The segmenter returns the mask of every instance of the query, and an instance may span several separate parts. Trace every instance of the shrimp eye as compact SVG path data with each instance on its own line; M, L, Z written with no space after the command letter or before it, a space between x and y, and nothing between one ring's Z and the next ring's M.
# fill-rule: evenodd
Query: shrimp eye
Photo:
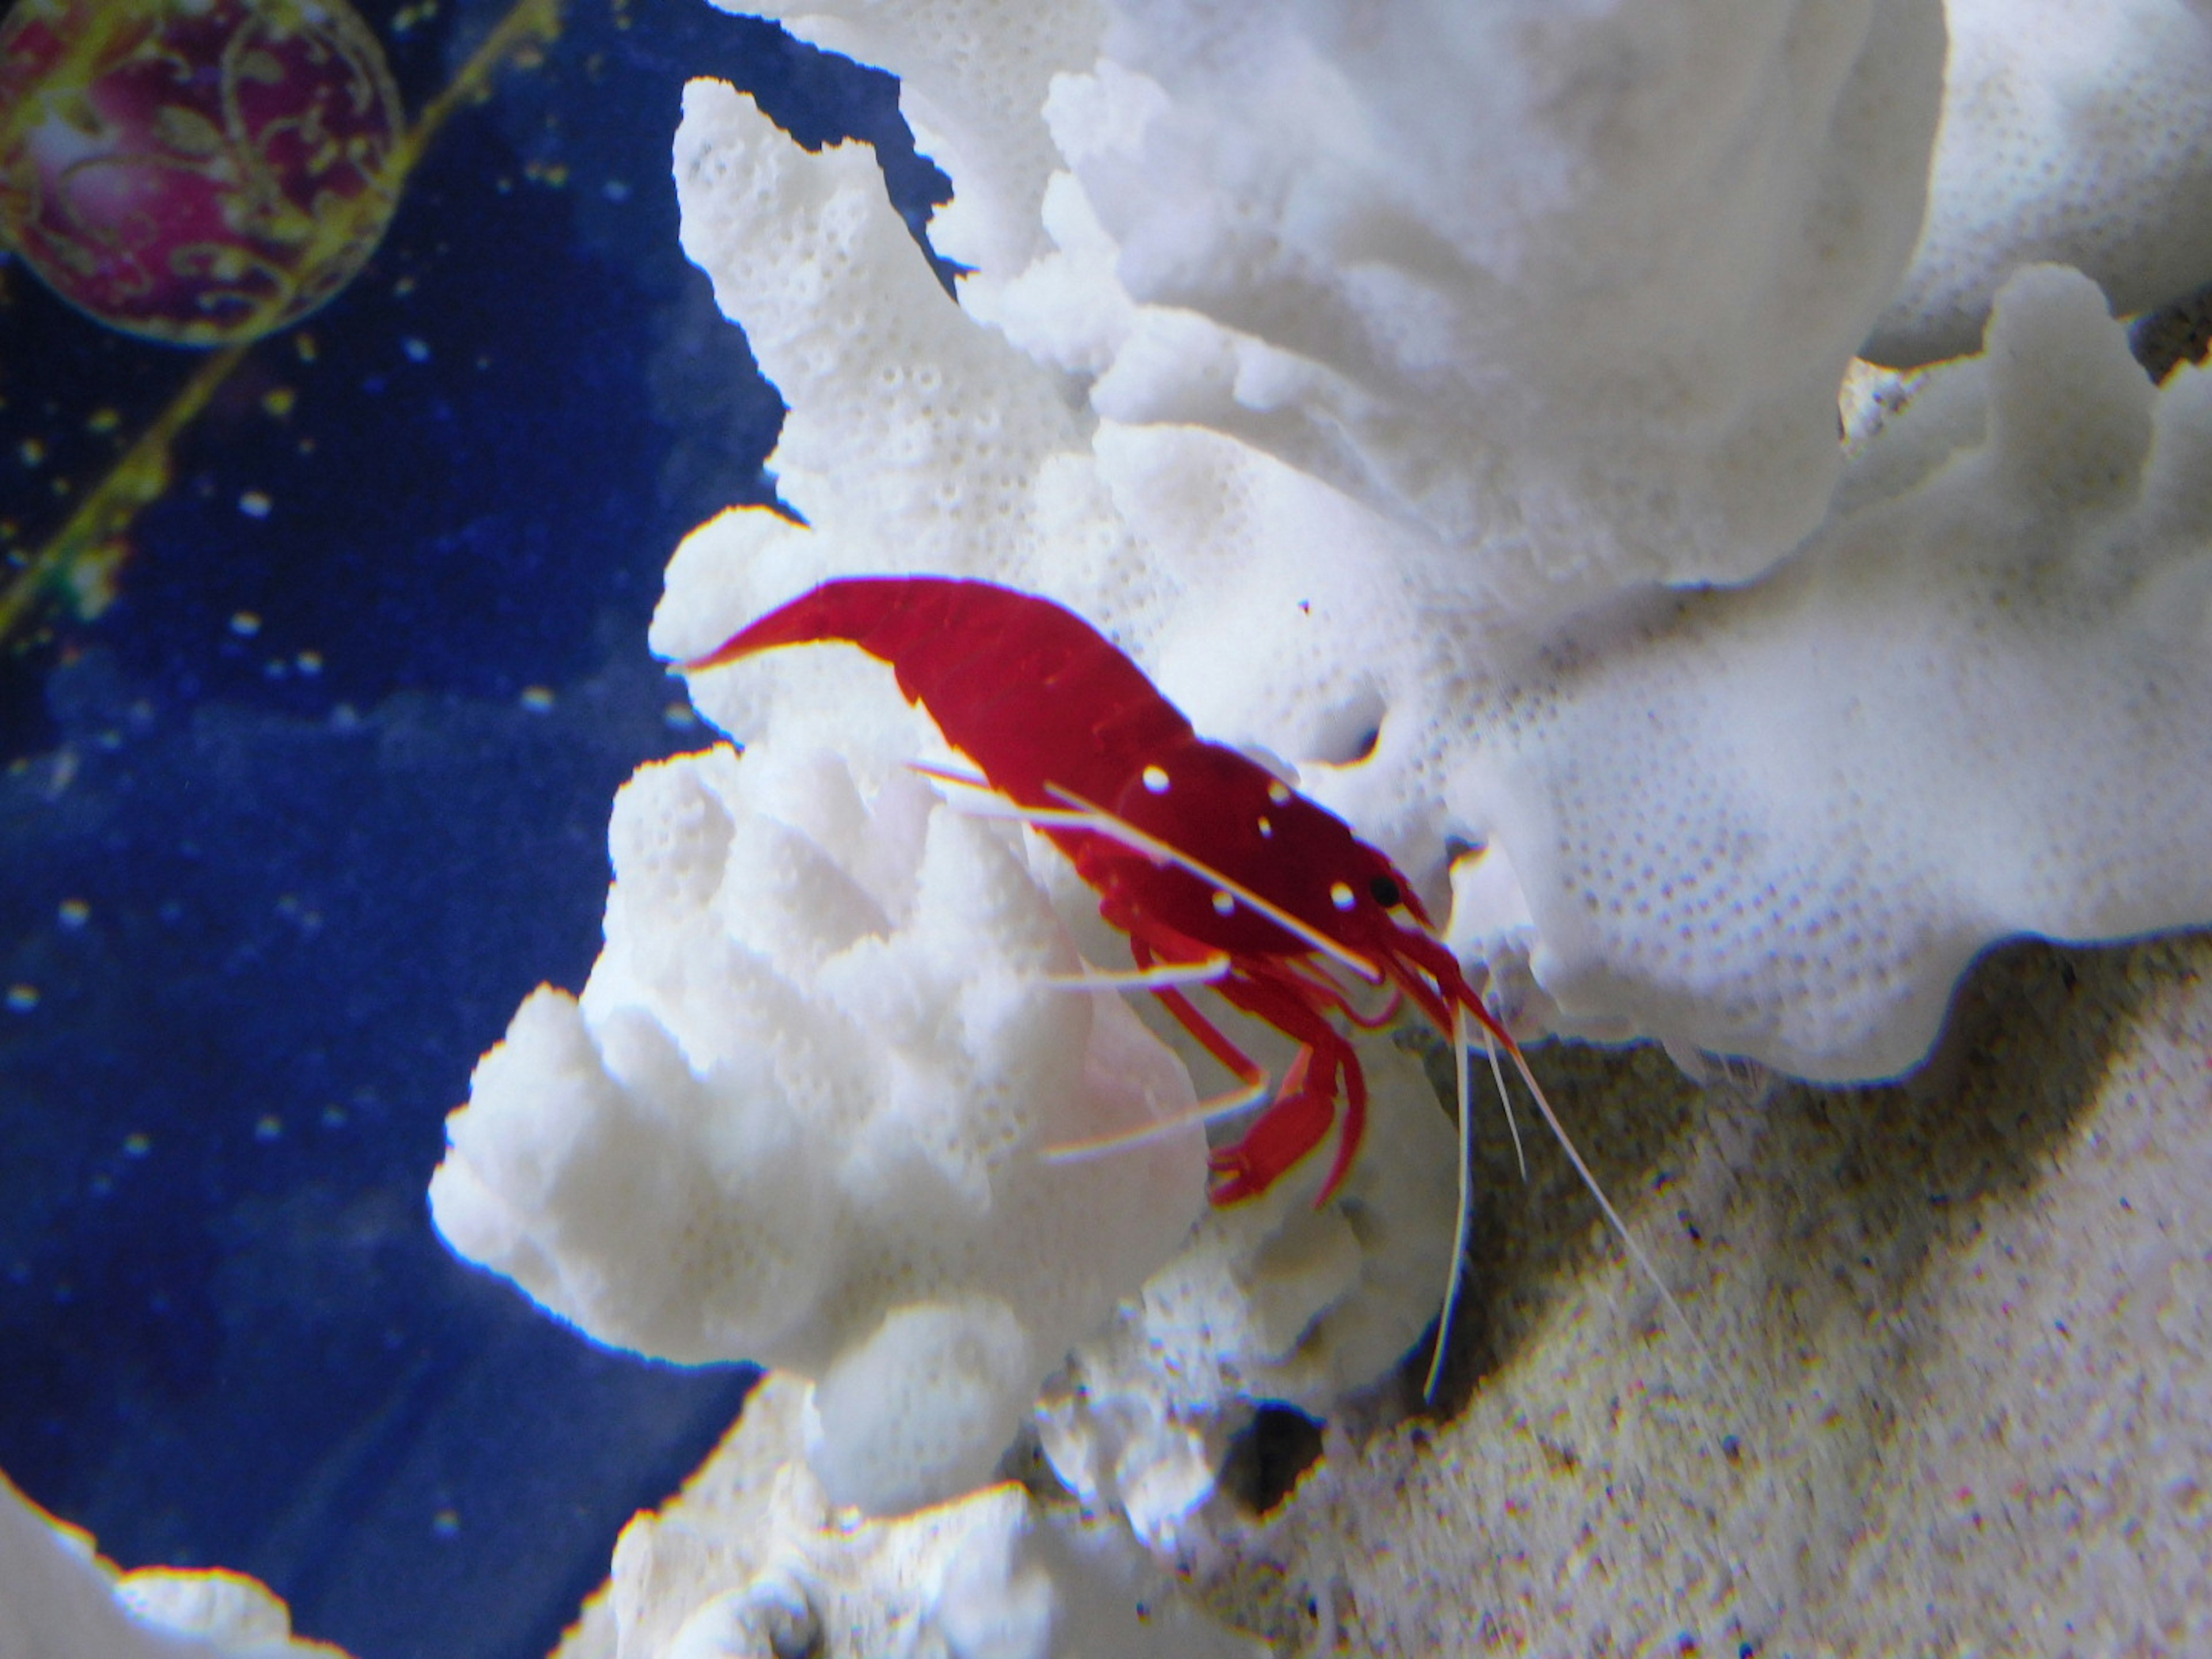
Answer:
M1376 902L1386 909L1397 908L1403 901L1403 896L1396 882L1389 875L1377 875L1370 884L1370 894Z

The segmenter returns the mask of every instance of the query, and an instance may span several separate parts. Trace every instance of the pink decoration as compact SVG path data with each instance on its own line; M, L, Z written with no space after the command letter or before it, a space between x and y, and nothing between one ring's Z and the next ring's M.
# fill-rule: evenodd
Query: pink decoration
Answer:
M55 292L99 322L176 344L213 346L252 338L295 323L345 286L374 249L393 208L404 112L377 40L343 0L20 0L0 27L0 224L14 250Z

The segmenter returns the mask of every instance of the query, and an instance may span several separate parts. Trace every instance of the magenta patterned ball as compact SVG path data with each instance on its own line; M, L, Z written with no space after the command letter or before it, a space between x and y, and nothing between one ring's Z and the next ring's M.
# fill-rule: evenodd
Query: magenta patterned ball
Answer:
M404 117L378 41L343 0L18 0L0 27L0 227L13 251L58 294L94 319L131 333L176 343L210 347L252 338L297 321L343 288L374 251L394 206Z

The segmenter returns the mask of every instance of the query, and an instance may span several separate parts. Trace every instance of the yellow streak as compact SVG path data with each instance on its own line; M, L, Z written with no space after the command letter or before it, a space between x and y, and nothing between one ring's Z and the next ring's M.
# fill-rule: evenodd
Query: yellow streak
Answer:
M80 83L88 79L90 69L106 52L115 35L142 25L143 15L118 9L100 13L95 21L76 41L68 46L53 67L52 80L65 85ZM21 98L0 113L0 154L13 154L30 118L45 112L40 98ZM33 0L18 0L18 8L30 16Z
M119 552L121 541L138 513L162 497L172 478L172 445L242 361L249 346L240 343L225 348L204 362L157 419L150 424L0 594L0 642L10 639L50 585L59 583L82 562L110 550Z
M394 148L386 170L390 186L395 193L451 114L463 100L480 102L489 96L489 79L507 57L520 55L559 38L563 0L519 0L441 93L429 102Z

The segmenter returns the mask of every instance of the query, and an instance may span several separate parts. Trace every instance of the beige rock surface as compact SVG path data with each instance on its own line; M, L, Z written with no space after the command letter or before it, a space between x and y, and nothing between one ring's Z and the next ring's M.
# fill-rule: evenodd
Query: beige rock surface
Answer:
M1340 1433L1282 1508L1226 1547L1205 1593L1291 1651L1404 1654L2183 1654L2212 1650L2212 940L2200 937L2089 952L2013 946L1980 965L1932 1065L1906 1085L1838 1091L1731 1080L1701 1093L1652 1050L1564 1049L1539 1061L1572 1129L1685 1304L1697 1339L1662 1317L1550 1148L1532 1148L1532 1187L1520 1188L1500 1129L1479 1124L1486 1207L1475 1251L1477 1285L1442 1407L1356 1439Z

